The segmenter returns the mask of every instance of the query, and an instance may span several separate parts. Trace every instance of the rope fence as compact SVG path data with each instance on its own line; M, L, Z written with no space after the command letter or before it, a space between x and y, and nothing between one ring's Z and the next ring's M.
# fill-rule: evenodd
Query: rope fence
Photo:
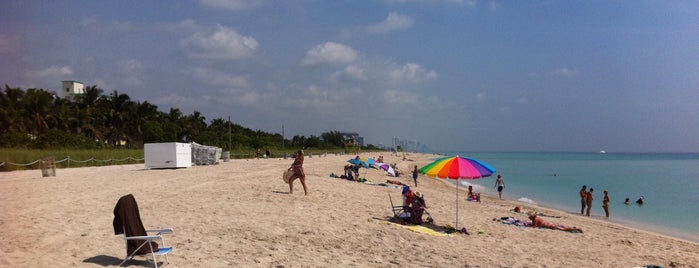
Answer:
M56 160L54 164L61 164L66 167L71 167L72 163L74 167L83 166L102 165L107 162L111 165L117 164L121 162L132 161L136 163L143 162L146 158L138 158L128 157L121 159L101 159L91 158L83 160L78 160L67 157L60 160ZM27 167L37 165L37 168L41 168L41 165L45 163L45 159L40 159L29 163L0 162L0 168L6 166ZM229 154L230 159L249 159L258 157L253 151L252 153L245 153ZM269 158L283 158L285 159L291 157L291 153L272 153ZM311 157L315 156L320 157L326 156L329 154L340 155L344 155L347 153L335 153L323 152L325 153L315 154L311 153L306 157ZM264 158L264 154L260 158Z
M91 165L103 163L107 163L116 164L120 162L131 161L135 162L139 162L144 161L144 158L138 158L128 157L121 159L101 159L91 158L84 160L78 160L72 159L69 157L60 160L56 160L54 164L64 163L69 168L73 162L79 166L86 166L82 164L89 164ZM45 160L41 159L28 163L0 162L0 168L6 165L11 166L24 167L31 166L44 163Z

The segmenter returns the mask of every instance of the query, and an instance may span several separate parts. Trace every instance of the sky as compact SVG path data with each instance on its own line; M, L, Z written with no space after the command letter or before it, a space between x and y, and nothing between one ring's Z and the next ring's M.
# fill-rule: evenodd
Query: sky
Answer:
M150 102L166 113L173 107L188 115L197 110L209 121L218 117L255 130L283 134L289 140L295 135L318 136L328 131L356 132L365 138L365 143L391 145L392 137L419 142L435 151L576 152L699 152L699 15L699 1L544 1L414 0L253 1L237 0L163 1L0 1L0 83L14 87L60 90L62 80L75 80L111 93L128 94L133 101Z

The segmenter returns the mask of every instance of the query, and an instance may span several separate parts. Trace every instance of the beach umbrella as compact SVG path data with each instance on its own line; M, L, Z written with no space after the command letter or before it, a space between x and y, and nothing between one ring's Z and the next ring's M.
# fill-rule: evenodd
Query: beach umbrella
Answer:
M396 175L394 170L389 164L385 163L376 163L377 166L381 169L382 169L390 174L395 177Z
M349 162L349 163L360 166L365 168L369 168L370 167L368 163L359 159L354 158L347 161Z
M485 163L475 159L461 157L457 155L458 156L440 158L429 164L419 169L418 172L434 178L447 179L452 179L456 180L456 222L454 227L458 228L458 204L459 200L458 196L459 180L462 179L477 179L490 176L497 171L494 168Z
M364 161L371 166L378 164L376 163L374 158L373 157L372 158L368 158L368 159Z

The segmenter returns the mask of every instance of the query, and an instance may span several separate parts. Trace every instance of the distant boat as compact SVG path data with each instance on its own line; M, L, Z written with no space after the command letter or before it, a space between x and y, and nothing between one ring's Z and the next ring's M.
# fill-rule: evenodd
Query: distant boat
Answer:
M605 154L607 152L605 150L601 150L599 153L601 154Z

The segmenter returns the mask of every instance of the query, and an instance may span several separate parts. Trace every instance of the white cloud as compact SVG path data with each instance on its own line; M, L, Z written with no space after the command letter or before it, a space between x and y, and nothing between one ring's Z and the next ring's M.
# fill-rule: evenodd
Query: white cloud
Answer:
M395 81L420 81L436 79L438 77L437 73L431 70L428 70L415 63L408 63L397 69L390 71L390 78Z
M580 75L580 73L579 71L575 69L564 68L560 68L552 71L551 72L552 75L561 77L568 78L576 77Z
M142 85L143 83L141 78L143 73L143 65L137 60L131 59L120 61L117 65L117 71L123 76L120 80L124 83L131 86L138 85Z
M331 79L336 81L339 80L343 79L361 81L365 81L369 78L367 78L366 70L360 67L353 65L347 65L344 70L334 73L331 77Z
M59 80L72 79L66 76L71 75L75 72L68 66L51 66L45 69L27 72L27 76L31 79L36 80L45 80L43 81L52 80Z
M252 91L248 91L237 97L237 101L236 102L247 105L252 106L256 105L257 104L261 101L262 97L259 93Z
M210 7L210 8L234 10L240 10L252 8L259 6L263 3L258 0L200 0L200 3L204 6Z
M231 60L246 58L252 56L258 47L258 43L254 38L243 36L234 30L219 25L217 30L210 34L196 33L180 41L180 46L187 52L190 57L200 59Z
M307 51L306 56L301 60L301 65L306 66L337 63L342 64L350 63L356 60L358 56L358 52L352 48L348 46L332 42L326 42L325 44L319 45Z
M200 67L197 67L191 70L191 72L198 80L205 84L217 86L221 86L229 88L244 88L248 87L248 80L246 76L234 75L226 74L222 73L212 70Z
M394 104L413 104L417 103L418 99L417 95L411 92L400 91L394 90L388 90L384 93L384 97L387 103Z
M369 26L367 28L367 32L373 34L380 34L396 30L405 29L412 27L414 21L408 16L402 15L396 12L390 12L385 20L375 25Z
M127 60L123 60L118 63L117 67L119 71L120 72L126 74L135 74L141 72L143 68L143 65L137 60L133 59L129 59Z

